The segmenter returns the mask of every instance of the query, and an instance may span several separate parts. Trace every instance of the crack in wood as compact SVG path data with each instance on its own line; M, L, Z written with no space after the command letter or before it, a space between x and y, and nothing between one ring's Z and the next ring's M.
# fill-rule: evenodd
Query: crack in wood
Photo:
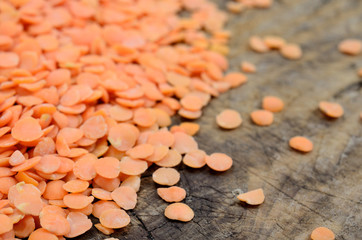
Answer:
M152 234L152 231L149 231L147 227L143 221L138 215L136 212L137 211L132 210L131 212L133 216L135 216L137 220L141 223L141 225L147 233L148 234L147 238L148 236L148 239L152 240L156 240L155 239Z

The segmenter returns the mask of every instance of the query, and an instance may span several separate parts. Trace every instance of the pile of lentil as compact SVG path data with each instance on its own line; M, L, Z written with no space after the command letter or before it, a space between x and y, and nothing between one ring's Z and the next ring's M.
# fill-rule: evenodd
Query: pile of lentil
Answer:
M171 127L171 117L176 114L188 119L196 119L202 116L202 110L212 98L247 82L247 76L238 72L225 73L229 65L224 55L229 52L227 45L230 33L223 29L228 16L207 0L79 0L10 0L0 2L0 240L27 238L31 240L53 240L77 237L92 228L90 214L100 220L94 226L106 236L130 224L130 218L126 211L136 208L137 194L141 185L141 176L152 164L159 167L153 172L152 178L155 183L166 186L156 189L160 198L169 203L164 213L167 218L185 222L193 220L194 211L182 201L188 196L184 188L175 186L180 180L180 173L174 168L182 163L190 168L201 168L206 165L214 171L226 171L232 167L233 159L222 153L208 154L200 149L193 137L201 128L197 123L185 122ZM249 40L250 49L262 54L276 48L284 58L296 61L302 57L302 50L299 45L288 43L281 37L273 36L260 37L252 35ZM262 110L255 110L250 115L252 122L260 127L273 124L274 114L284 109L284 102L276 96L265 96L261 104ZM236 129L244 122L239 113L232 109L226 109L216 116L216 124L222 129ZM272 0L239 0L226 3L229 10L237 14L247 8L269 8ZM262 188L237 195L237 199L250 205L260 205L266 200ZM338 103L323 101L319 103L319 110L330 118L339 118L345 113ZM356 55L361 54L362 42L356 39L345 39L338 47L343 54ZM307 137L295 136L288 142L292 149L306 153L313 150L313 144ZM334 239L334 232L324 227L318 227L310 234L313 240ZM244 60L239 67L246 73L256 73L256 66ZM189 17L181 17L181 11L188 11Z
M88 231L92 226L89 214L100 220L95 226L98 230L108 235L130 223L130 218L126 211L136 207L141 174L154 164L160 167L153 174L153 180L160 185L173 186L180 180L180 175L174 167L183 161L188 167L200 168L206 165L216 171L225 171L232 166L232 159L223 153L206 154L192 137L200 127L195 123L185 123L170 129L171 117L177 113L186 119L196 119L202 115L202 108L207 105L211 98L246 82L246 76L237 72L223 74L229 65L223 54L228 52L227 44L230 34L223 29L226 17L215 5L205 0L124 0L120 1L106 0L11 0L0 2L0 218L0 239L27 238L33 240L74 238ZM165 210L165 217L182 221L190 221L194 215L193 210L184 203L172 203ZM157 189L161 198L168 202L180 202L187 196L185 190L178 187ZM179 11L189 11L189 17L181 17Z

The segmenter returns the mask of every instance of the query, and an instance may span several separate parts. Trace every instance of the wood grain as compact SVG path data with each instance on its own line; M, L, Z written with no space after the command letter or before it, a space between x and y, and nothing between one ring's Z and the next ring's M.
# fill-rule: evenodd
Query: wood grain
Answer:
M314 228L321 226L329 227L336 235L336 239L362 239L362 172L361 168L362 152L362 123L359 119L359 114L362 109L362 81L356 75L357 68L362 66L362 56L356 57L344 56L337 51L337 45L343 38L352 37L362 39L362 0L275 0L272 8L267 10L250 10L238 15L231 15L228 27L232 32L230 63L230 70L238 70L240 61L247 60L256 64L259 72L250 76L248 83L213 100L205 110L202 118L197 121L202 127L196 138L200 147L208 153L225 152L235 160L231 170L224 173L214 173L206 167L199 170L194 170L181 166L177 168L181 173L180 186L185 188L188 195L185 202L195 211L195 219L187 224L168 220L162 215L167 204L156 195L156 186L150 178L153 168L142 177L142 184L136 209L129 212L132 220L130 225L111 236L121 239L239 239L296 239L307 240ZM301 44L304 52L303 58L298 61L287 61L276 52L260 55L249 50L247 46L248 37L254 34L263 36L271 34L282 36L290 42ZM250 122L249 112L260 107L261 100L264 95L275 95L283 98L287 106L284 111L275 115L275 123L269 127L257 127ZM231 108L240 111L245 122L238 130L224 131L218 128L215 122L215 115L225 108ZM265 203L258 207L248 207L240 203L235 197L236 192L263 187L266 197ZM338 101L345 109L344 117L333 121L326 118L316 109L320 100ZM296 135L304 135L314 141L315 149L310 154L300 154L288 148L288 139ZM105 239L104 235L93 229L78 239ZM224 9L226 1L218 0L218 4Z

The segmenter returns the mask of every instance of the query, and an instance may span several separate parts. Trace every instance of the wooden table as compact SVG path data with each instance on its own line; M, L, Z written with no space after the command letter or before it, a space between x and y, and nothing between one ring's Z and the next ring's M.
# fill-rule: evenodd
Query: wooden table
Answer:
M222 95L205 108L203 116L197 121L202 129L196 137L200 148L210 154L214 152L224 152L232 156L234 163L232 169L224 173L214 173L206 167L196 170L180 166L181 179L179 186L185 188L188 195L185 202L195 211L195 218L187 224L168 220L164 217L163 212L167 204L157 196L156 187L151 178L151 170L143 176L136 209L129 212L132 220L129 226L111 236L121 239L172 239L246 239L250 240L273 239L296 239L307 240L313 229L320 226L329 227L336 235L336 239L356 240L362 237L362 121L358 119L362 108L362 82L356 74L358 67L362 67L362 56L350 57L338 53L337 46L342 39L353 37L362 39L362 0L275 0L271 9L265 10L252 9L238 15L231 15L228 27L232 32L230 63L230 70L237 70L242 59L256 64L258 72L250 76L247 84ZM263 36L270 34L281 36L290 42L301 44L304 54L300 61L287 61L276 52L256 54L247 48L248 37L255 34ZM260 108L261 100L264 95L280 96L287 106L284 111L275 115L275 122L269 127L258 127L251 123L249 115L252 110ZM218 128L215 122L215 115L225 108L237 109L245 120L241 127L232 131L224 131ZM238 192L262 187L267 199L259 207L249 207L240 203L235 196ZM344 107L345 114L340 120L330 120L323 116L317 108L320 100L336 101ZM315 148L310 154L303 154L290 150L288 140L295 135L302 135L312 139ZM77 239L105 239L95 228ZM219 5L224 8L226 1L218 0Z

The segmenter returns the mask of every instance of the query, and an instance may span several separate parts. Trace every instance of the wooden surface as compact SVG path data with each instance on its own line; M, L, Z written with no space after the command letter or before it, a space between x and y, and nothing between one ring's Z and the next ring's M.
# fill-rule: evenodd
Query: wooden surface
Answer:
M343 38L352 37L362 39L362 0L275 0L272 8L267 10L251 10L239 15L231 15L228 27L232 32L230 61L232 69L237 70L241 60L252 61L258 68L258 74L250 75L248 84L231 91L214 100L207 106L201 119L197 121L202 127L196 138L200 147L209 153L224 152L233 157L234 163L232 169L224 173L215 173L205 167L196 171L180 165L181 180L178 185L185 188L188 195L185 201L195 212L194 221L183 223L168 220L162 215L167 204L156 195L156 185L152 182L150 170L143 177L136 209L129 212L132 220L130 225L111 236L121 239L241 239L296 239L307 240L315 227L324 226L333 230L337 239L362 239L362 172L361 168L362 154L362 123L359 119L359 114L362 109L362 83L356 74L356 69L362 66L362 56L356 57L344 56L337 51L337 45ZM290 61L283 59L277 52L257 54L247 49L247 38L253 34L261 35L274 34L285 38L290 42L301 44L304 54L302 60ZM285 100L286 110L275 115L275 121L271 127L257 127L250 122L249 112L260 107L261 98L266 95L276 95ZM240 111L244 121L241 127L232 131L222 131L216 125L214 116L224 108L231 108ZM240 203L235 196L238 192L262 187L266 196L265 203L257 207L248 207ZM317 109L320 100L338 101L345 109L344 117L333 121L324 117ZM288 140L295 135L303 135L313 140L315 149L310 154L300 154L288 148ZM105 239L104 235L93 229L79 239ZM224 7L226 1L218 0L219 5Z

